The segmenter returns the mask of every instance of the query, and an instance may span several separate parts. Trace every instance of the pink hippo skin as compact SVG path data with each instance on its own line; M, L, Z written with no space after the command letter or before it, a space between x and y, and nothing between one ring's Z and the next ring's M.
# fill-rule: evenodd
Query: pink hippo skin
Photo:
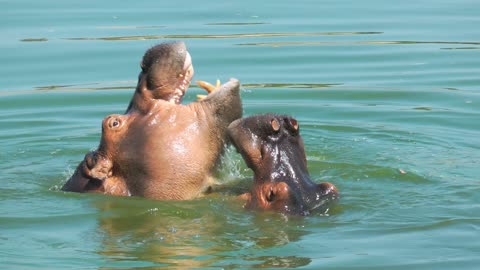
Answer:
M245 207L251 209L259 209L276 211L288 214L299 215L309 215L313 210L325 212L332 203L338 199L339 195L338 191L333 184L326 182L317 184L311 180L309 175L303 141L299 132L299 124L294 118L284 115L265 114L239 119L231 123L228 131L233 144L244 159L248 167L254 171L254 182L250 193L242 195L246 202Z
M161 44L153 47L146 52L141 63L142 70L139 75L137 87L126 113L122 115L116 114L108 116L103 120L101 141L98 149L87 154L72 176L61 190L79 192L98 192L114 195L130 195L163 200L182 200L195 198L207 190L212 183L212 175L226 143L228 124L242 116L242 109L238 80L234 79L218 87L202 100L185 105L180 103L193 75L193 69L190 56L183 42Z

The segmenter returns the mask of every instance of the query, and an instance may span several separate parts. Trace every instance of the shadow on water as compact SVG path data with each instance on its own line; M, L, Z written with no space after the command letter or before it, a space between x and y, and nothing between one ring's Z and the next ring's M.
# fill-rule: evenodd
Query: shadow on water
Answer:
M281 247L298 240L308 233L300 225L302 220L277 214L248 212L241 207L243 202L233 197L214 196L187 202L153 201L134 198L115 198L102 196L93 202L94 207L99 210L97 235L101 244L97 253L107 259L109 266L130 267L129 264L151 266L167 266L175 268L221 267L230 268L244 267L255 268L275 267L292 268L307 265L311 262L310 258L290 254L286 256L269 256L261 251Z

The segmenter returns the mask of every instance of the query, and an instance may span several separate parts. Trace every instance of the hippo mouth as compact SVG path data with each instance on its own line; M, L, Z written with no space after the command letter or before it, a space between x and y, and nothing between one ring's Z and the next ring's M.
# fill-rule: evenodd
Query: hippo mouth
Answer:
M181 99L188 88L190 84L192 78L194 74L194 70L191 57L189 53L187 52L186 51L185 61L183 69L183 73L178 74L179 80L175 87L173 97L171 101L177 104L181 102Z

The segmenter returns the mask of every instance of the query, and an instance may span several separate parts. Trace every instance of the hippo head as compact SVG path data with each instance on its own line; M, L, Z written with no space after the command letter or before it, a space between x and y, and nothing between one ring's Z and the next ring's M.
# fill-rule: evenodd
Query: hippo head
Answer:
M127 110L135 109L140 111L145 110L145 101L150 99L163 100L176 104L180 104L194 74L194 70L191 57L184 42L166 42L157 45L147 50L144 55L140 64L141 70L138 77L138 82L135 94Z
M116 173L114 175L114 169L119 167L114 156L119 154L119 145L126 133L128 117L124 115L110 115L105 118L102 123L102 135L100 144L97 150L88 152L85 156L83 161L78 166L74 174L62 189L70 191L99 192L115 195L129 195L130 193L123 178Z
M254 171L254 182L251 193L247 195L246 208L255 208L278 211L289 214L300 215L307 215L314 209L325 211L329 205L339 197L338 191L334 185L328 182L317 184L312 181L309 176L303 141L299 132L299 124L295 119L285 115L266 114L239 119L231 123L228 128L229 136L237 150L243 157L248 167Z

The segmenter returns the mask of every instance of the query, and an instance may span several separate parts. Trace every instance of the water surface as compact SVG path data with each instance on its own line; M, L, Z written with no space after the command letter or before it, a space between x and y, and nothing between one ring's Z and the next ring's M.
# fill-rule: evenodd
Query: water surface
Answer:
M105 269L207 268L404 269L475 269L479 266L480 207L479 186L480 105L480 2L467 0L453 1L305 1L287 2L249 0L219 3L141 1L136 3L113 1L2 1L0 15L0 138L2 147L0 153L0 265L6 269ZM124 112L135 86L141 57L146 49L165 40L185 40L193 58L197 79L212 81L234 77L241 80L245 115L269 112L290 114L298 119L305 143L310 174L317 181L331 181L341 190L342 198L338 205L328 211L303 218L288 217L278 214L245 211L236 197L222 194L185 202L165 202L134 198L117 198L98 195L65 193L58 190L87 151L97 147L101 131L101 120L108 114ZM236 152L229 148L220 175L224 184L233 187L248 187L252 175ZM201 91L192 85L185 101L190 103Z

